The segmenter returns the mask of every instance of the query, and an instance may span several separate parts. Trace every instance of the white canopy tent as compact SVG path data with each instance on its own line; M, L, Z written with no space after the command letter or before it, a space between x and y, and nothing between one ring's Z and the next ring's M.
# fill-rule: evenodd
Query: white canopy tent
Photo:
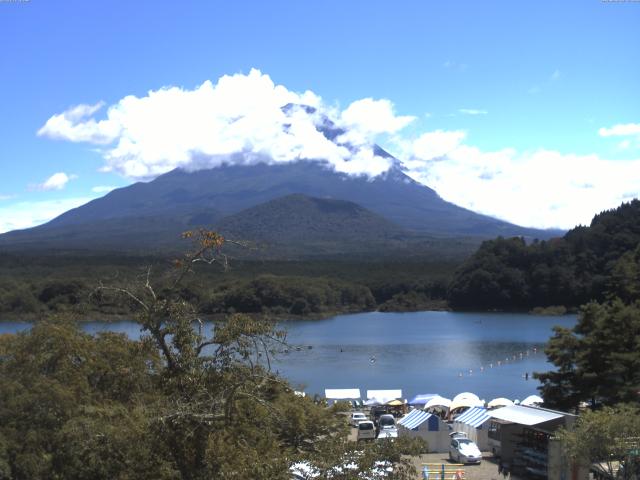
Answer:
M366 405L380 405L388 403L389 401L402 398L402 389L393 389L391 390L367 390L367 399L365 402Z
M452 400L439 396L431 398L425 405L424 408L425 410L431 408L436 407L440 407L449 408L451 404Z
M488 408L494 408L514 405L514 402L506 398L500 397L501 398L496 398L490 401L487 405Z
M463 399L472 399L476 401L480 400L478 396L470 392L462 392L455 396L452 400L452 402L456 402Z
M545 402L544 401L540 396L536 395L530 395L520 402L520 405L529 406L534 406L541 405Z
M328 400L357 400L361 399L360 389L354 388L356 389L325 389L325 398Z

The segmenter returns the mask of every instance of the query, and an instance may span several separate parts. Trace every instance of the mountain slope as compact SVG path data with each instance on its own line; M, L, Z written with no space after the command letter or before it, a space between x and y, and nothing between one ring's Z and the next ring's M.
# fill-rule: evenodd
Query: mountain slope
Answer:
M446 237L463 236L491 237L520 235L530 237L546 238L558 233L520 227L464 209L443 200L431 189L412 180L397 167L378 177L351 176L330 170L323 162L300 161L295 163L273 165L227 166L191 172L177 169L146 183L141 182L111 192L103 197L71 210L44 225L23 231L12 232L0 236L0 247L15 247L23 243L46 248L104 248L117 250L144 247L144 238L148 241L148 246L160 248L171 245L176 233L190 227L200 225L210 227L223 218L279 197L295 194L353 202L381 216L405 229L424 234ZM389 155L380 149L379 154Z
M261 204L225 218L215 224L216 229L226 235L276 243L305 243L317 241L322 242L347 242L358 241L364 238L370 241L385 241L395 238L407 237L407 232L380 216L354 203L342 200L321 199L298 194L293 194Z

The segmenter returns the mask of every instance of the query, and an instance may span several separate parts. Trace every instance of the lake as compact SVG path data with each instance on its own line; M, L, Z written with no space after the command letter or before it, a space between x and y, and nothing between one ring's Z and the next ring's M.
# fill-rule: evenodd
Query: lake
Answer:
M275 362L274 367L296 386L303 387L308 394L323 393L325 388L360 388L364 397L367 389L403 389L403 397L410 398L419 393L437 393L450 398L463 391L470 391L487 400L497 397L520 399L537 392L538 382L531 378L531 372L551 369L542 350L556 324L571 328L576 322L576 315L554 317L505 313L462 313L428 312L395 313L374 312L336 316L328 319L281 322L288 332L288 339L292 344L301 346L300 351L294 348ZM107 330L125 333L134 339L140 335L139 326L133 322L87 322L82 327L90 333ZM29 328L30 324L22 322L0 323L0 334Z

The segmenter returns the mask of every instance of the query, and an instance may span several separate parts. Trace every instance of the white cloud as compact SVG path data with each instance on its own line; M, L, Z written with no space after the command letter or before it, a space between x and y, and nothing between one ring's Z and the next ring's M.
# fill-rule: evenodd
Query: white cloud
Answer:
M62 190L70 180L77 178L77 175L68 175L63 172L59 172L54 174L42 183L35 186L36 189L41 190L47 191L54 190Z
M484 115L488 114L488 111L484 110L476 109L466 109L462 108L464 109L459 109L458 112L463 114L470 115Z
M119 187L111 186L96 186L91 189L92 192L97 193L107 193Z
M547 150L524 152L509 149L487 152L465 144L463 131L438 131L423 135L410 144L404 144L402 150L411 159L405 163L414 179L435 189L444 199L473 210L526 226L571 228L579 223L588 224L595 213L611 208L640 195L640 159L625 161L610 161L595 155L576 155Z
M105 105L102 101L94 105L86 105L82 104L71 108L60 114L55 115L48 119L45 125L37 131L37 135L51 138L76 142L87 142L97 144L107 144L113 142L119 135L119 125L115 122L110 120L104 120L97 122L90 117L98 111Z
M561 73L557 68L551 75L550 78L551 81L555 81L559 80L562 74Z
M9 200L14 198L16 196L12 195L0 194L0 201L4 201Z
M260 161L279 163L322 158L338 171L376 176L389 168L390 160L373 155L373 144L377 135L395 133L412 121L413 117L395 116L391 101L367 99L355 101L343 111L325 106L314 92L297 93L273 82L270 77L254 69L247 75L239 74L221 77L215 85L210 80L191 90L173 87L148 92L144 97L127 96L107 109L105 119L97 120L92 117L102 105L82 105L51 117L40 131L40 135L77 142L89 142L101 146L106 165L101 170L116 172L131 178L151 178L180 166L189 169L219 166L223 162L254 163ZM336 128L350 127L345 138L327 139L319 129L330 119ZM282 108L290 104L310 107ZM349 140L349 146L341 143Z
M640 136L640 124L629 123L627 124L617 124L612 127L608 128L603 127L598 130L599 135L603 137L618 136Z
M93 199L92 198L78 197L55 200L28 202L19 202L0 207L0 233L18 229L25 229L45 223L52 219L69 210L84 204Z
M403 141L399 144L401 151L400 157L404 160L405 165L410 166L415 163L419 164L439 159L457 148L466 136L465 132L460 130L454 131L449 131L437 130L432 132L426 132L411 142Z

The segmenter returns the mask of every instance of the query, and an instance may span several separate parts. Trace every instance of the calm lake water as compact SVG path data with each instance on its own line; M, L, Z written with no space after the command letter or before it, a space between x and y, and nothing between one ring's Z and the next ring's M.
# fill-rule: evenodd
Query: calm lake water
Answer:
M403 397L410 398L419 393L437 393L450 398L463 391L470 391L487 400L501 396L518 400L537 392L538 382L531 378L531 372L551 369L542 350L556 324L570 328L576 323L576 316L548 317L523 314L428 312L396 313L375 312L338 316L323 320L282 322L282 326L287 329L289 342L302 347L281 356L272 367L309 394L324 393L324 388L360 388L363 397L368 389L403 389ZM133 322L88 322L82 328L91 333L107 330L125 333L134 339L140 335L139 326ZM29 323L8 322L0 324L0 333L13 332L29 328ZM529 372L529 380L523 377Z

